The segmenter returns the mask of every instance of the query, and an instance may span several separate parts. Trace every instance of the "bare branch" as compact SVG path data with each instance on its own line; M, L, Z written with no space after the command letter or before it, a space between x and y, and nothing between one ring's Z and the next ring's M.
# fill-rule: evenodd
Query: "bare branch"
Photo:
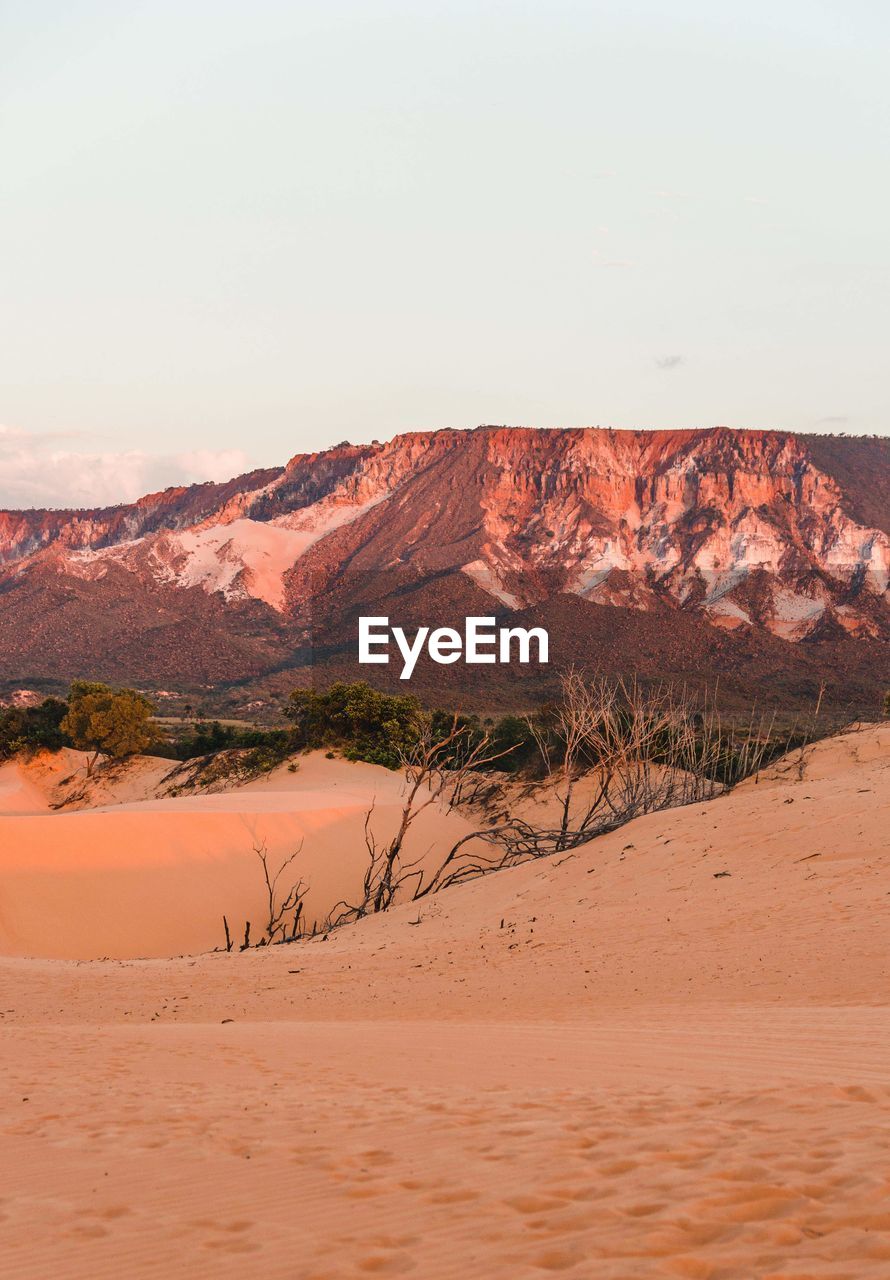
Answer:
M268 917L265 927L265 942L285 941L287 930L286 916L295 911L291 937L295 938L303 908L303 900L308 887L301 879L292 884L281 897L278 892L278 883L283 873L293 862L301 851L303 846L302 840L296 850L284 859L274 874L270 873L268 852L264 841L254 847L262 866L263 876L266 889Z

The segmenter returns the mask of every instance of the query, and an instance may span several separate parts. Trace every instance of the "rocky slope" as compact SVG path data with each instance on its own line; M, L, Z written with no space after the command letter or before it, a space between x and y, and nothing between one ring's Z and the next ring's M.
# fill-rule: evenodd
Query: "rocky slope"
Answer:
M346 646L353 615L399 604L407 619L435 607L450 614L533 612L577 644L612 624L642 635L650 617L667 650L678 635L715 669L759 656L766 671L804 671L810 681L822 667L879 674L890 632L890 441L749 431L621 432L597 429L541 430L486 427L470 432L415 433L367 446L344 445L222 483L169 490L130 505L95 511L0 512L0 679L65 678L88 671L185 687L248 680L305 664L310 645L329 656Z

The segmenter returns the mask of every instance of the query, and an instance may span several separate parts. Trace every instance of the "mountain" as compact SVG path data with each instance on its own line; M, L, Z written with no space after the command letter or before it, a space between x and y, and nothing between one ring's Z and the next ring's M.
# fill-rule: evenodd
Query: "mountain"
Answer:
M311 663L330 676L350 670L358 613L387 613L410 624L456 619L472 613L535 619L552 631L551 662L582 661L609 669L724 680L742 696L750 685L773 698L805 699L823 681L836 701L865 709L890 679L890 439L804 436L768 431L675 431L547 430L483 427L401 435L386 444L343 445L221 483L170 489L130 504L93 511L0 511L0 678L6 686L90 675L195 697L223 689L231 707L257 703L307 678ZM522 703L542 684L539 669L485 669L485 686L469 688L465 666L432 669L420 664L417 683L432 696L451 680L476 705ZM395 678L387 668L361 668L367 674Z

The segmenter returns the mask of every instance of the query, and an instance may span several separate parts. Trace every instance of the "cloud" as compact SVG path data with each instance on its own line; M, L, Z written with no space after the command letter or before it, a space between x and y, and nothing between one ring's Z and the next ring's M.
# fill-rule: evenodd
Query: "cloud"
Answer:
M675 354L656 358L655 363L659 369L667 371L677 368L685 363L685 358L681 355Z
M846 415L830 415L818 419L816 425L839 426L848 424L850 420Z
M53 507L94 507L126 502L171 485L225 480L248 469L250 463L245 453L238 449L185 451L173 454L157 455L138 450L98 452L72 448L72 444L87 438L78 433L30 433L14 428L0 426L0 508Z

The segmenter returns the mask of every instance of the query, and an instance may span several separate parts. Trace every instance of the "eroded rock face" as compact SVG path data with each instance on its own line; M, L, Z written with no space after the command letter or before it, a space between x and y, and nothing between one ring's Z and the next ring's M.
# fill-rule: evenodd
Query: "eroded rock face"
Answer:
M568 592L598 605L691 612L724 631L764 630L791 642L836 633L886 639L890 634L890 440L821 438L752 431L623 432L595 429L540 430L485 427L469 432L412 433L383 444L339 447L221 483L173 489L104 511L0 511L0 615L15 603L22 619L39 617L38 600L64 600L82 650L99 634L96 603L127 598L127 641L138 655L141 635L158 634L159 617L186 628L191 617L212 615L217 630L231 624L241 637L235 655L261 633L259 668L275 648L276 636L311 598L352 575L367 583L374 574L410 573L415 580L453 574L497 607L526 607ZM0 632L33 672L40 656L7 613Z
M890 571L890 537L886 529L863 526L848 513L843 486L812 463L804 438L763 433L719 431L699 434L582 432L558 433L563 449L555 459L535 455L516 432L491 433L488 452L499 473L483 495L486 535L479 563L470 570L478 583L492 574L522 598L522 579L543 568L565 575L565 588L601 602L651 607L656 597L703 611L715 624L732 627L758 624L790 639L802 639L829 616L847 630L880 630Z

